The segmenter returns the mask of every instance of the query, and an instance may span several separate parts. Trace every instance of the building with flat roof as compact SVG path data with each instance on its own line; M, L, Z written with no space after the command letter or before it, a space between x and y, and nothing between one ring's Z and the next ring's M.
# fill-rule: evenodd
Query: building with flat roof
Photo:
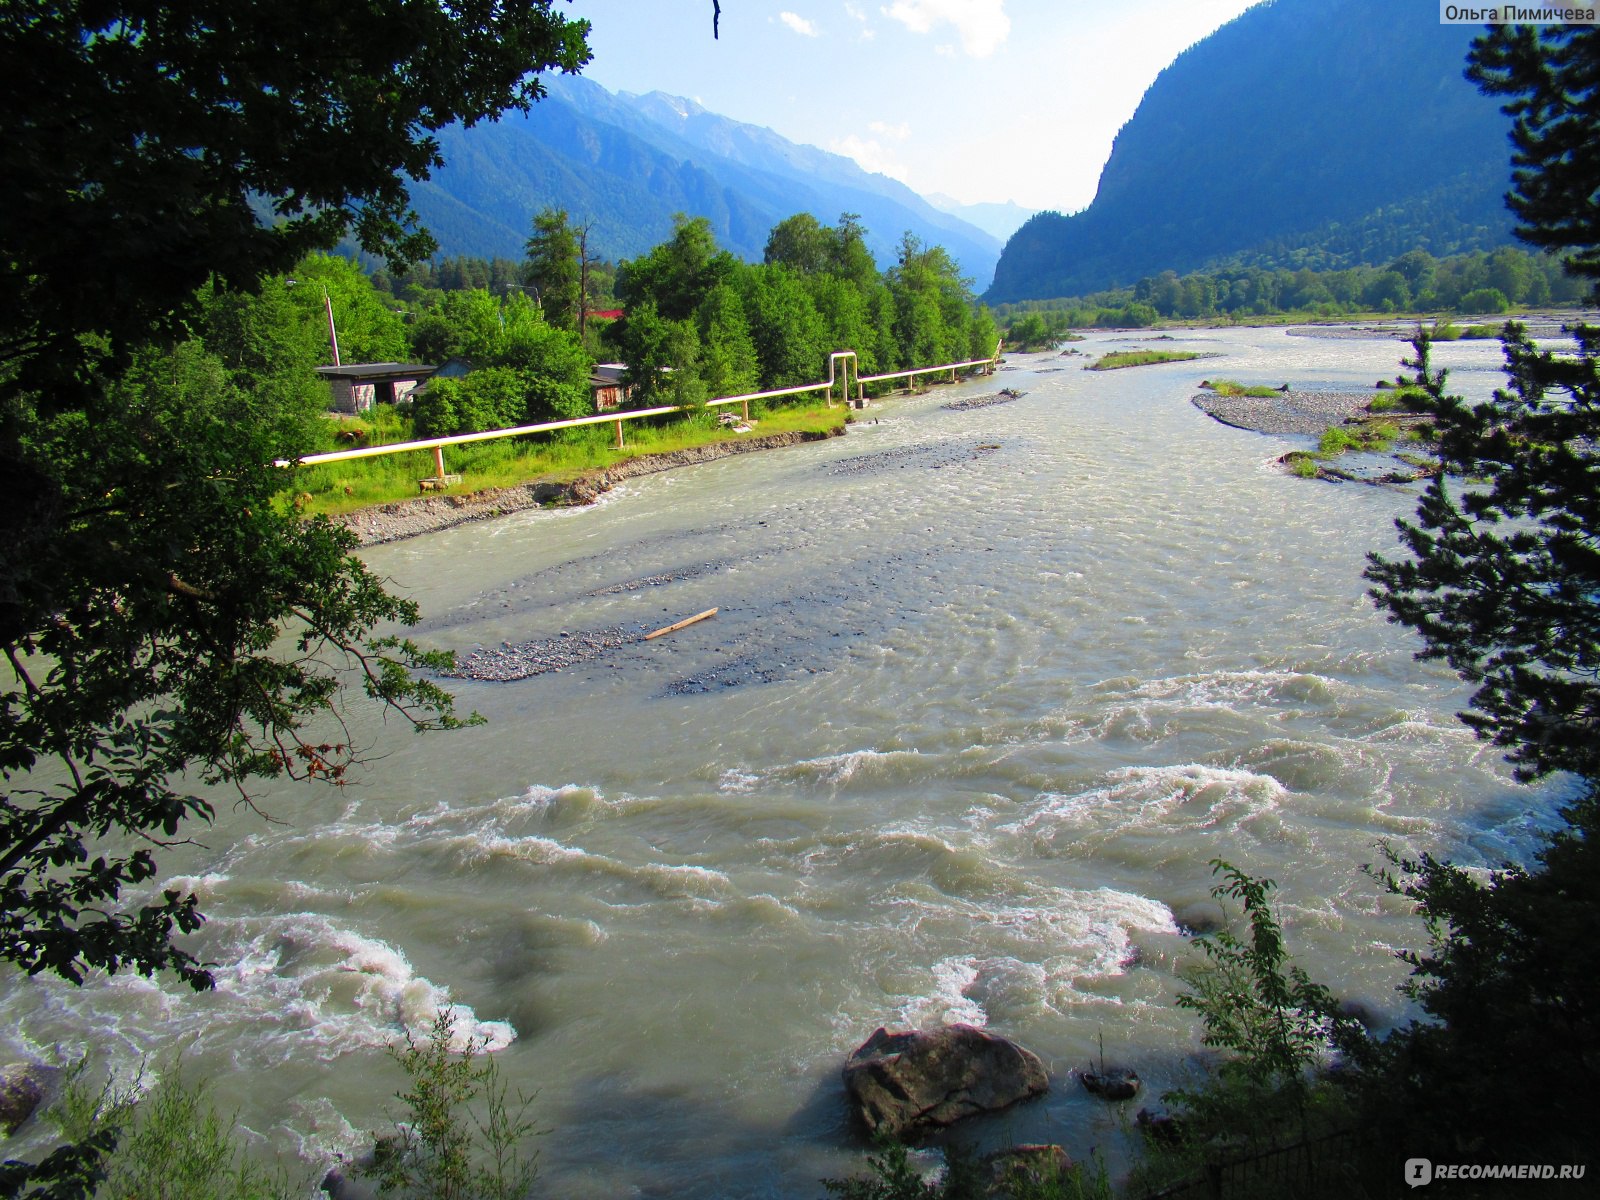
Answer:
M376 403L395 403L406 398L418 385L432 377L438 368L426 365L386 362L321 366L314 369L329 382L332 394L329 411L347 414L366 412Z

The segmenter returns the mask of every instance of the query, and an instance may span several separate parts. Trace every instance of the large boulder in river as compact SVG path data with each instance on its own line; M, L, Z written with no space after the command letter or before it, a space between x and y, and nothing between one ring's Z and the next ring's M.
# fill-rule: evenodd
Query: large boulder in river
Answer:
M30 1117L43 1101L59 1069L36 1063L14 1063L0 1067L0 1132L9 1137Z
M967 1025L955 1024L931 1031L890 1033L881 1027L852 1054L842 1073L854 1113L869 1133L907 1140L951 1124L967 1116L996 1111L1046 1092L1049 1078L1038 1056L1006 1039Z

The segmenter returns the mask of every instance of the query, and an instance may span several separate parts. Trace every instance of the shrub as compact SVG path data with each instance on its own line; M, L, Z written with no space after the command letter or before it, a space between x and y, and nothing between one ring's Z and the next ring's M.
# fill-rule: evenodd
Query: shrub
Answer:
M1458 312L1504 313L1510 308L1510 302L1500 289L1487 287L1475 289L1463 295L1455 306Z
M146 1091L143 1072L124 1088L109 1080L97 1091L85 1085L83 1062L71 1071L61 1098L47 1115L67 1142L36 1165L9 1161L0 1170L0 1194L40 1200L81 1200L92 1195L100 1200L292 1200L310 1192L310 1180L293 1181L281 1167L274 1171L251 1156L240 1143L234 1118L222 1118L208 1099L206 1084L185 1084L176 1062Z
M406 1107L409 1119L398 1124L395 1136L380 1143L376 1169L382 1192L436 1200L519 1200L529 1192L537 1176L537 1151L528 1152L527 1141L542 1132L527 1115L534 1098L519 1094L515 1106L509 1102L508 1089L493 1058L484 1053L484 1043L470 1039L456 1047L453 1012L448 1007L438 1014L425 1040L418 1040L407 1030L404 1046L391 1047L391 1054L406 1073L411 1087L396 1095Z
M1024 1173L993 1184L984 1164L958 1143L942 1147L945 1161L941 1172L926 1178L911 1165L906 1146L891 1141L882 1143L879 1155L867 1157L868 1175L821 1181L829 1194L845 1200L1111 1200L1113 1195L1103 1162L1095 1156L1092 1166L1078 1163L1063 1179L1041 1180Z

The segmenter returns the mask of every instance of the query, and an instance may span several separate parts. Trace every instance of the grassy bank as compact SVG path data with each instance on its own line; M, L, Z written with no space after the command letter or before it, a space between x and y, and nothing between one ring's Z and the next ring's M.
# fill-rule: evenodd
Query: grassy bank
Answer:
M447 491L462 494L547 480L563 481L586 471L599 470L641 455L662 454L717 442L743 440L754 434L740 434L720 425L714 411L685 417L672 416L624 423L624 449L616 448L614 425L598 425L521 438L509 438L445 448L446 471L463 477ZM302 468L296 475L288 497L298 511L308 514L334 515L418 497L418 481L436 474L432 450L405 452ZM843 427L849 410L841 406L791 404L757 414L755 433L822 432ZM410 437L406 425L391 418L374 429L371 444L401 442Z
M1217 356L1191 351L1117 351L1104 354L1086 369L1101 371L1164 363L1184 361Z

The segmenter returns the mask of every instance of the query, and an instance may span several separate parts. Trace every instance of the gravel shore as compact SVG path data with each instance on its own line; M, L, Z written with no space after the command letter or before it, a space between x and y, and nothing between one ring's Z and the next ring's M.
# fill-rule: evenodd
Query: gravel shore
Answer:
M1318 436L1329 426L1343 423L1370 402L1373 393L1325 392L1291 392L1269 397L1223 396L1208 392L1192 396L1192 404L1223 424L1260 433Z
M792 432L721 441L664 454L642 455L564 482L541 481L513 487L455 495L433 495L344 514L333 520L356 532L362 546L385 543L537 507L556 507L588 504L623 480L738 454L785 447L841 434L842 429L827 433Z

